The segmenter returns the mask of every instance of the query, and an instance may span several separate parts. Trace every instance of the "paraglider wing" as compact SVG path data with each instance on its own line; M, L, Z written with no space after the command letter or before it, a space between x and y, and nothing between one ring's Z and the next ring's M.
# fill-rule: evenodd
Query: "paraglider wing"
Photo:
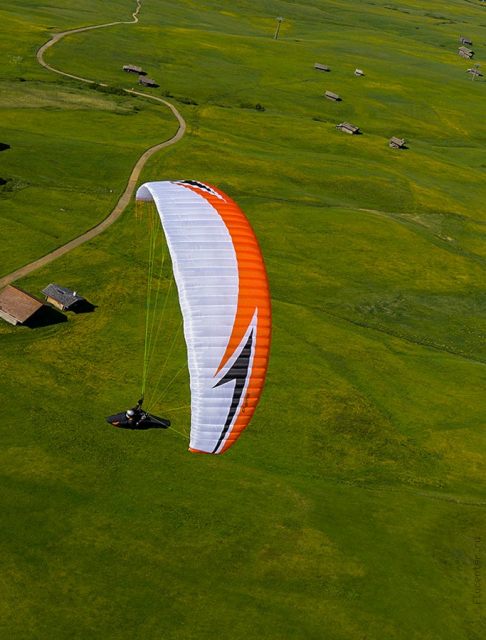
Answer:
M187 346L191 391L191 451L218 454L229 448L244 430L253 414L261 394L268 365L271 329L271 308L267 275L257 239L247 219L236 203L218 189L196 181L148 182L137 189L137 200L154 201L160 217L171 256L184 322L184 333Z

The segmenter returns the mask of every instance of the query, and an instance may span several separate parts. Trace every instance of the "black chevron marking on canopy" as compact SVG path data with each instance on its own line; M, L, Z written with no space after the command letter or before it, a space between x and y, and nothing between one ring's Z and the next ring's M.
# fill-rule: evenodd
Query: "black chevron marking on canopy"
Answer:
M232 422L240 402L248 375L251 357L253 338L253 328L250 333L247 341L236 360L228 371L214 387L215 388L231 381L235 380L235 384L232 401L224 427L217 444L212 452L215 453L220 446Z
M180 180L182 181L178 181L182 184L186 184L197 187L208 192L213 194L214 192L208 186L197 181L189 180Z

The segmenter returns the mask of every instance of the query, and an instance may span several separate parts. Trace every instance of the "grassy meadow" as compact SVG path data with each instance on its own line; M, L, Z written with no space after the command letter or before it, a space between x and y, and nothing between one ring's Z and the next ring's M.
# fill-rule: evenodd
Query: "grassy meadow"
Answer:
M486 6L477 1L376 0L358 5L347 0L223 1L143 0L138 22L67 36L46 52L45 59L53 68L111 85L108 93L41 68L34 53L57 31L131 18L136 1L8 0L1 5L3 66L0 75L0 197L1 277L96 225L109 214L123 191L134 163L145 149L173 136L178 126L169 109L119 92L134 85L134 76L122 73L123 64L140 64L159 86L145 92L172 101L189 124L183 140L150 158L140 180L197 179L221 187L243 208L258 236L269 274L274 316L273 344L267 383L256 415L236 445L221 457L188 454L189 389L179 315L166 264L159 280L171 299L171 313L162 327L147 389L154 412L171 419L175 429L134 432L112 429L103 418L135 404L140 392L146 234L135 219L133 204L105 233L16 283L36 296L51 281L76 289L95 306L93 313L73 314L34 329L0 324L0 385L3 403L0 500L2 511L0 638L188 640L253 638L319 640L478 640L486 634L485 594L477 598L474 563L485 547L486 224L485 80L465 73L472 63L457 56L460 34L472 38L476 62L486 64ZM334 127L345 120L361 128L362 136L348 136ZM390 136L405 137L407 150L390 149ZM341 95L341 103L323 99L326 89ZM278 41L273 40L277 16L284 16ZM330 74L313 70L314 62L330 65Z

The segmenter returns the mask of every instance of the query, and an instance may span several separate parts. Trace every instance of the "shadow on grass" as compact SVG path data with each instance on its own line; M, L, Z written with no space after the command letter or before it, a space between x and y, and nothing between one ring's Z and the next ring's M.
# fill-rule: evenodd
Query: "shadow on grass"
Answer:
M93 304L85 300L80 302L72 308L72 310L76 315L81 314L92 313L97 307L97 305L93 305Z
M23 324L31 329L35 329L54 325L67 322L67 317L59 311L51 307L45 305L35 313L30 319Z
M4 143L0 143L0 152L3 151L7 150L11 148L10 145Z

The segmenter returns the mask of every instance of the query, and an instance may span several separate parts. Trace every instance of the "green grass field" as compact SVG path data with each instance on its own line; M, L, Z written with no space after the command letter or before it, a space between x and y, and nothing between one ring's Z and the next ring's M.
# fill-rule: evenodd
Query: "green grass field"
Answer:
M472 37L475 62L486 64L486 6L477 1L376 0L358 5L347 0L241 1L143 0L138 22L67 36L44 54L51 67L121 89L134 87L134 77L122 72L123 64L140 64L159 86L146 92L173 101L189 124L183 140L150 158L141 180L198 179L222 188L241 206L255 229L267 264L273 301L274 332L267 384L253 421L234 447L221 457L188 454L189 384L184 370L155 407L178 430L131 432L109 428L103 418L137 402L141 376L140 340L144 290L140 280L138 228L132 205L108 231L16 283L36 296L51 281L76 289L96 307L93 313L68 314L68 321L32 329L0 324L0 385L4 409L1 455L0 638L8 640L113 640L296 639L309 640L478 640L486 636L485 589L477 605L474 558L483 560L485 547L486 361L485 79L465 73L473 64L458 57L459 35ZM0 278L99 223L110 213L124 189L133 165L145 149L172 136L178 126L169 109L141 98L101 92L39 66L35 54L52 32L131 18L136 1L7 0L2 3L0 162ZM153 367L162 366L180 318L174 305ZM164 377L169 382L186 362L183 342L179 335ZM333 126L347 120L361 128L362 136L348 136ZM391 135L405 138L408 149L395 151L387 145ZM340 94L342 102L324 100L326 89ZM277 16L284 16L278 41L273 40ZM330 65L331 73L315 72L314 62Z

